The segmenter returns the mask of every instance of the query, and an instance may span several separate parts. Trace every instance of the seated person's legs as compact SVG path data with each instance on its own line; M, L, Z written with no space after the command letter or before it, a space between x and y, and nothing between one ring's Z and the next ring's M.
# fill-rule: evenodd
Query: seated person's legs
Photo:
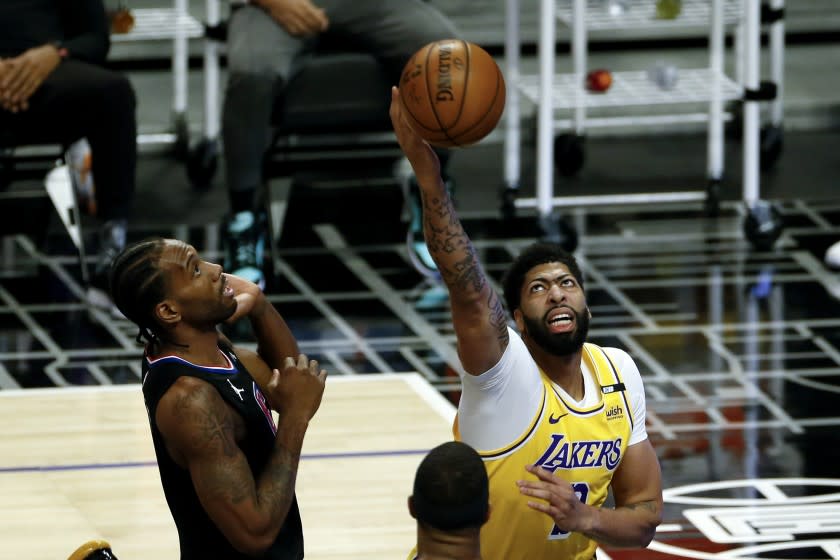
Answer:
M30 100L28 109L6 119L14 129L15 138L21 143L32 142L59 141L67 145L81 138L86 138L91 146L97 215L101 222L99 256L93 279L93 284L105 289L105 277L110 260L125 244L127 221L130 215L135 185L136 155L136 136L135 95L130 83L122 74L105 69L99 66L72 59L63 62L47 78Z
M227 186L232 214L225 224L226 256L224 266L227 271L263 285L262 254L265 241L265 226L257 197L263 182L262 170L264 156L271 139L271 115L278 89L289 75L293 61L304 48L304 42L290 35L262 9L251 4L234 10L228 26L228 79L223 110L222 127Z
M330 29L351 36L358 45L377 55L388 67L393 76L393 84L398 84L401 71L408 60L419 48L433 41L460 37L452 22L428 2L421 0L390 0L386 2L345 2L341 0L322 0L319 4L325 8L330 20ZM422 232L422 208L419 198L419 193L411 176L405 185L406 201L411 214L407 239L409 254L417 269L430 276L437 276L436 267L426 248ZM448 189L452 189L454 183L446 171L450 151L436 148Z

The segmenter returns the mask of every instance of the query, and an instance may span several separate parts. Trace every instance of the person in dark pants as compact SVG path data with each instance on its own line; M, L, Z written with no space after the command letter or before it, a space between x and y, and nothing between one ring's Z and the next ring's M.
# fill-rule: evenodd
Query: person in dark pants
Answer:
M344 0L254 0L233 10L228 27L227 61L229 73L222 116L222 133L231 215L225 226L226 256L225 269L262 285L265 278L260 266L264 232L259 215L257 194L261 188L263 158L271 139L271 118L276 96L299 64L312 53L322 35L329 34L377 56L393 74L393 83L397 83L403 66L419 48L433 41L458 37L458 33L451 21L425 0L354 1ZM418 215L412 221L417 242L423 247L414 247L415 236L409 235L410 250L418 253L416 262L435 267L423 243ZM411 204L413 212L420 213L420 205Z
M80 0L73 2L57 0L5 0L0 3L0 129L17 144L56 142L66 146L84 137L91 147L97 217L101 220L99 258L92 280L93 288L105 295L107 264L124 246L135 186L136 140L135 94L126 76L103 67L110 44L105 8L101 0Z

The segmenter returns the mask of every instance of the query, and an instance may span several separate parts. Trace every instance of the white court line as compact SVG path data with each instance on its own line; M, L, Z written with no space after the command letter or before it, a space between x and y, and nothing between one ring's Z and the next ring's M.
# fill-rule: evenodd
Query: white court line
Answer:
M454 422L456 411L456 407L450 402L424 378L419 373L412 373L401 376L402 378L418 395L422 399L450 425Z

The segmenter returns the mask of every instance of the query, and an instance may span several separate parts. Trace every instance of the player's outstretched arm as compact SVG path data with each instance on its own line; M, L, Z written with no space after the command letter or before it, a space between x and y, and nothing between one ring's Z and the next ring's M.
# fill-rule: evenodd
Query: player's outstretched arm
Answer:
M487 278L478 260L475 248L464 230L442 179L439 160L429 144L416 134L404 117L398 89L393 87L390 114L397 139L412 167L419 186L423 208L423 227L426 244L449 291L453 322L458 342L459 357L466 372L475 375L485 372L499 361L508 343L507 321L501 301Z
M274 542L287 516L293 499L301 448L309 421L319 407L327 372L318 369L318 364L301 355L296 363L289 357L282 372L275 370L268 388L275 402L283 403L276 440L271 455L258 479L254 480L247 460L237 442L245 434L241 418L226 404L215 388L201 380L189 377L180 377L160 400L154 419L163 436L169 453L177 463L188 470L198 497L208 515L237 550L250 555L260 556Z

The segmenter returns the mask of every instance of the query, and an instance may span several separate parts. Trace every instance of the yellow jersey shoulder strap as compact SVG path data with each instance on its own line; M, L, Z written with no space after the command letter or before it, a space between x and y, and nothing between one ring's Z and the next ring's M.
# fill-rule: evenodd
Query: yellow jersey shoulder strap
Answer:
M628 412L628 417L632 431L635 424L633 416L633 410L627 397L627 391L621 374L618 368L603 348L597 345L590 343L584 343L584 349L583 358L595 373L597 383L603 398L612 395L619 397L624 403L625 408Z

